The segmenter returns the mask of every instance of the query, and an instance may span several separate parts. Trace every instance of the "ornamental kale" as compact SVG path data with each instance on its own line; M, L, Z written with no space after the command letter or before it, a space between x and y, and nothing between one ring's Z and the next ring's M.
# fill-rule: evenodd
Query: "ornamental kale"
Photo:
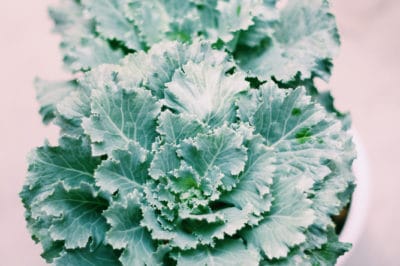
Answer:
M214 0L168 1L63 0L63 8L50 9L58 31L64 35L62 47L66 65L78 74L72 81L51 83L38 80L38 95L44 122L55 121L62 129L58 146L45 145L32 151L29 157L28 177L21 193L29 229L34 240L42 244L45 261L63 265L330 265L351 247L339 242L331 218L347 204L354 187L351 167L355 154L351 139L337 113L331 112L311 92L313 77L327 78L330 70L329 61L338 42L335 25L324 0L290 1L285 7L277 8L276 1L218 1Z

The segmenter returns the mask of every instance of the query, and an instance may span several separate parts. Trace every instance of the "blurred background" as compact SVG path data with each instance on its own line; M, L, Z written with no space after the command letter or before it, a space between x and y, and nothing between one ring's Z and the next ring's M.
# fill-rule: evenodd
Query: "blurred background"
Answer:
M353 125L358 132L367 152L370 172L370 188L368 212L361 236L345 265L366 266L384 265L389 266L400 265L400 154L400 0L331 0L333 12L336 16L342 39L341 55L336 59L330 87L340 110L352 112ZM51 79L59 79L67 76L62 71L60 54L58 50L59 37L51 34L52 23L47 16L47 6L57 1L43 0L17 1L1 0L0 5L0 183L0 265L15 266L36 266L45 265L40 256L40 247L34 244L25 228L22 205L18 197L26 172L26 155L32 148L43 144L46 137L53 143L57 143L57 129L51 126L47 127L42 126L34 93L33 80L35 76Z

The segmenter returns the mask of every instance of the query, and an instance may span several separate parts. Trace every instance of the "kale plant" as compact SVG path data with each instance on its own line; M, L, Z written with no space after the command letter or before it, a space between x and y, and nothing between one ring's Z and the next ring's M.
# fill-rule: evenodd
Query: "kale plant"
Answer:
M238 0L225 1L207 0L178 1L90 0L62 0L62 7L50 9L58 30L63 36L62 48L65 63L75 74L71 81L50 83L38 80L38 95L44 122L54 121L62 128L58 146L45 145L32 151L29 157L28 177L21 193L29 229L34 240L42 244L46 261L58 265L333 265L338 257L350 248L350 244L339 242L332 219L348 202L354 187L351 166L355 156L354 147L343 121L313 90L313 77L329 78L330 62L338 43L336 27L325 0L293 0L278 9L276 1Z

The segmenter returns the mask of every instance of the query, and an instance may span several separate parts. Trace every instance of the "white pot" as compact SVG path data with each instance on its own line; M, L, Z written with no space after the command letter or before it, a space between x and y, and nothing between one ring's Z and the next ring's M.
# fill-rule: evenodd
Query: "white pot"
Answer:
M352 197L351 203L348 215L341 233L338 239L342 242L352 243L353 245L352 249L341 257L340 257L336 265L345 266L348 259L352 254L353 250L355 249L364 230L367 218L370 195L369 188L369 166L366 151L359 136L355 130L352 130L353 140L356 146L357 154L357 158L353 164L353 169L355 176L356 187Z

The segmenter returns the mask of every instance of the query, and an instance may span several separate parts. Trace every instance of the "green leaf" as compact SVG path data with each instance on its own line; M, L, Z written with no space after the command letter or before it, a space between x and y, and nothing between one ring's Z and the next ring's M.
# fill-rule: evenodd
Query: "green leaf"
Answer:
M249 203L253 208L252 212L258 216L264 213L270 209L271 204L270 187L272 183L273 172L275 171L273 154L263 143L263 138L259 137L255 137L247 142L248 158L245 167L239 178L240 180L237 186L231 191L221 196L221 201L231 203L243 210Z
M207 122L211 121L215 124L221 124L232 116L233 112L233 102L238 93L247 89L249 84L245 81L245 74L239 71L231 75L226 74L228 70L225 65L210 65L206 60L198 63L189 62L180 69L175 72L171 82L167 84L166 97L166 105L171 108L181 113L195 115L200 119Z
M283 259L271 261L265 260L261 262L261 265L287 266L296 265L314 266L315 265L336 265L337 259L351 248L351 244L347 243L342 243L338 241L338 238L333 228L331 226L327 231L320 234L326 237L326 243L319 247L315 248L304 248L305 245L301 245L300 247L295 249L290 253L288 257Z
M35 82L36 91L37 95L37 99L41 107L39 112L42 116L43 121L46 125L57 116L56 112L57 112L56 108L59 103L66 97L67 97L76 90L77 85L75 81L51 82L45 81L40 79L36 79Z
M52 194L40 203L40 208L49 216L54 217L52 224L49 229L50 236L55 240L63 240L67 249L81 248L85 247L90 239L90 247L95 248L103 242L108 227L105 220L101 215L108 205L108 201L97 194L92 186L83 182L79 188L67 190L61 183L55 187Z
M336 55L339 44L339 40L334 17L328 11L329 6L327 1L323 0L295 0L288 2L281 11L279 19L273 24L272 29L273 32L265 42L260 44L259 49L250 48L246 48L236 51L236 56L242 68L249 71L264 80L273 76L278 80L289 81L300 71L303 78L310 78L313 73L327 80L330 71L321 66L320 61L331 58ZM266 27L265 23L259 23L260 27Z
M38 204L51 194L56 184L62 182L67 189L75 189L80 187L81 183L85 183L94 184L93 174L95 169L100 163L100 158L92 157L89 142L85 139L75 139L67 137L60 138L60 145L56 147L46 145L35 150L29 155L28 160L29 164L28 175L24 188L21 194L25 207L30 209L33 204Z
M258 265L259 263L260 257L257 251L252 248L245 246L241 240L225 240L218 243L214 248L206 247L201 247L194 250L179 252L177 256L177 266L193 265L204 266L202 265L214 266L221 265L219 266L228 265Z
M84 10L78 1L61 0L59 6L50 8L49 11L50 15L55 23L55 31L62 36L61 48L64 58L64 63L74 72L84 70L88 70L98 65L105 63L116 63L123 55L122 51L118 50L113 50L107 41L100 38L96 38L95 27L95 22L91 19L84 15Z
M126 14L130 20L134 21L138 29L139 34L149 47L156 43L162 41L166 33L169 29L169 24L173 18L168 13L164 5L169 5L169 1L150 0L148 1L132 0L128 0L128 3L126 7Z
M217 9L219 13L218 20L218 37L226 43L232 40L234 36L233 33L237 32L241 30L245 31L247 29L253 24L253 19L256 12L260 12L262 5L260 1L256 0L232 0L230 1L218 1Z
M121 203L115 202L103 213L111 227L106 236L107 242L112 245L114 249L123 249L120 259L123 265L159 265L160 261L156 254L156 244L152 239L150 234L147 228L141 226L141 221L143 217L140 204L140 195L134 192L125 197L125 202Z
M170 144L166 144L161 146L155 154L150 166L149 173L154 179L156 179L170 175L175 170L180 167L180 161L177 155L177 151L176 146Z
M249 123L255 127L255 132L261 134L265 139L266 145L275 153L277 168L286 176L306 176L308 180L311 184L316 181L321 180L328 175L331 171L327 165L328 160L336 160L339 154L344 154L348 152L350 147L348 146L349 136L342 129L341 123L332 116L321 106L313 102L310 96L306 96L306 92L304 88L298 88L294 90L286 90L280 89L275 85L270 83L265 85L258 91L255 90L238 103L239 107L239 115L242 120L251 122Z
M273 197L273 203L271 208L262 221L255 227L244 231L242 234L247 243L253 245L270 259L285 257L293 246L303 243L306 239L304 232L314 221L314 213L311 207L312 201L306 198L305 194L295 186L298 181L292 178L281 176L278 170L275 176L271 189L271 193Z
M109 246L102 245L97 248L93 250L88 248L68 250L68 251L63 253L61 257L55 260L55 265L60 266L70 265L79 266L86 266L90 265L97 266L119 266L122 264L118 260L118 252L115 251Z
M94 155L111 154L112 150L123 149L127 149L128 144L134 141L138 142L143 148L150 149L156 136L156 118L160 111L161 107L155 98L151 96L150 92L142 89L133 90L128 92L122 89L113 92L109 87L105 87L104 90L92 90L92 104L91 108L92 112L90 118L83 119L83 127L86 133L91 137L93 150Z
M226 189L231 189L236 182L236 178L232 177L243 171L247 158L246 149L243 145L243 137L238 134L233 130L225 126L224 126L215 130L210 134L200 134L191 140L187 140L181 143L181 147L177 153L202 176L206 175L210 170L217 169L224 175L223 183Z
M148 169L149 165L147 151L142 148L136 143L131 143L126 150L119 150L113 151L112 156L102 163L97 169L95 173L96 184L103 190L113 194L118 191L118 194L124 197L136 189L142 192L144 184L148 178Z
M136 50L141 50L142 48L139 37L138 36L134 24L129 21L126 16L124 11L125 7L126 0L122 1L118 0L83 0L82 2L84 6L97 23L96 26L96 30L104 37L111 40L115 39L123 42L128 48Z
M205 124L197 120L195 116L184 114L175 114L167 110L163 112L159 117L157 131L161 136L164 136L166 143L172 143L179 144L182 140L193 137L199 133L204 132Z

